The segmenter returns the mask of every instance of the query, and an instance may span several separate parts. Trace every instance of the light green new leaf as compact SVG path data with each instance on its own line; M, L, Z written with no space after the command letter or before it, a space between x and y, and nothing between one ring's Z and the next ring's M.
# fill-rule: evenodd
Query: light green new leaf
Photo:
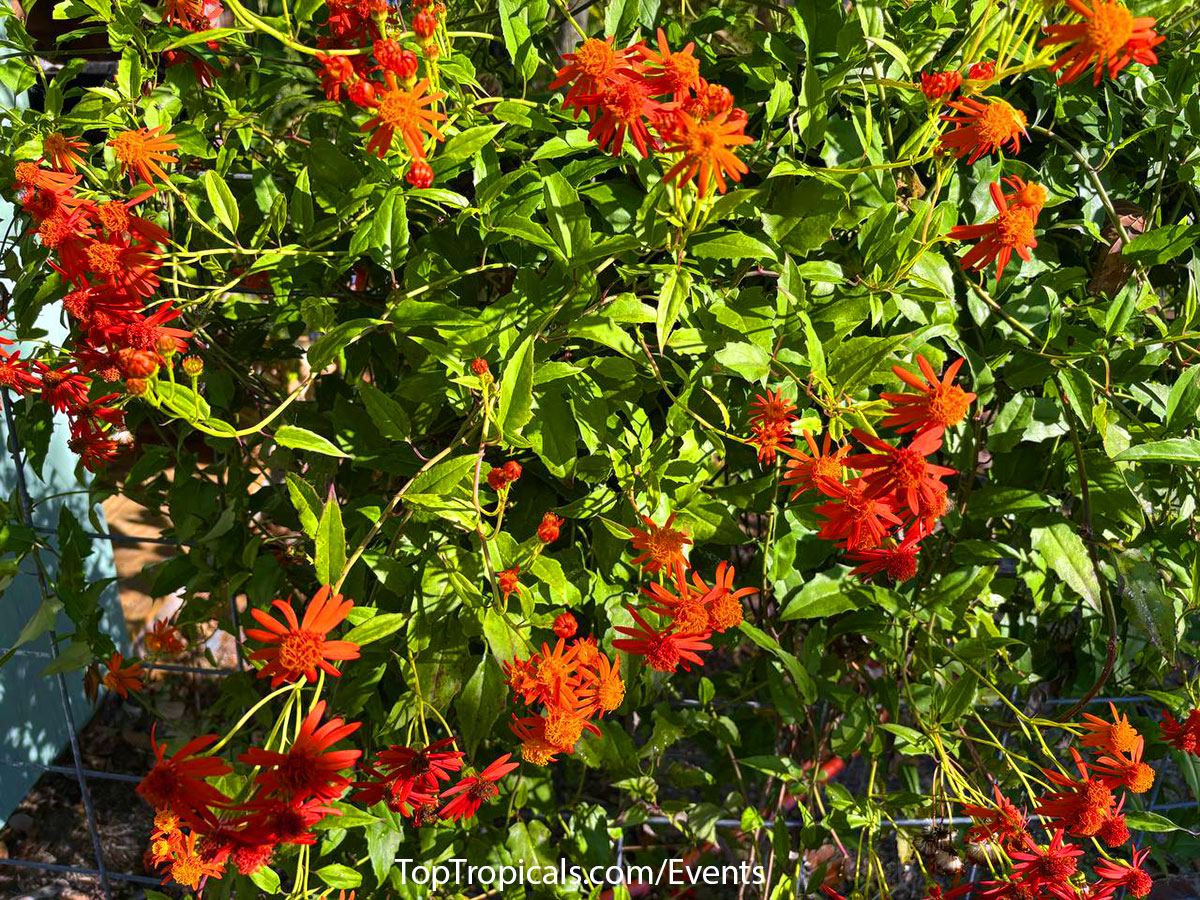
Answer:
M212 169L205 172L203 179L204 187L208 198L218 219L232 235L236 233L240 220L240 214L235 198L223 179Z
M1040 554L1049 566L1060 579L1085 599L1091 609L1099 613L1101 604L1100 587L1084 542L1069 522L1058 522L1050 526L1031 529L1031 542L1033 550Z
M497 417L503 433L506 437L519 434L521 428L532 418L534 367L534 339L530 336L523 339L505 365L500 384Z
M325 505L317 527L315 542L315 565L318 581L323 585L332 585L340 578L346 562L346 538L340 508L335 497L330 497Z
M343 458L351 458L350 454L345 453L329 440L318 434L309 430L294 426L281 426L275 433L274 437L277 443L285 447L331 456Z

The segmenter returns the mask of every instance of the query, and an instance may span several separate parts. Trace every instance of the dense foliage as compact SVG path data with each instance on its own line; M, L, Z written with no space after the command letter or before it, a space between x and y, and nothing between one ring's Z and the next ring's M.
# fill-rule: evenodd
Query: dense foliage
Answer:
M144 663L202 658L195 637L214 622L240 639L254 671L229 675L204 719L155 735L159 762L138 789L158 810L148 869L213 897L357 889L359 896L425 896L393 861L612 865L623 835L659 834L634 860L705 856L763 867L741 894L785 897L827 889L890 896L903 863L932 897L961 896L968 872L990 898L1145 896L1150 878L1197 854L1195 811L1147 812L1150 800L1200 800L1196 532L1199 390L1196 356L1200 50L1195 5L1133 9L1106 0L698 5L616 0L575 10L543 1L389 6L381 0L313 2L62 0L58 43L7 9L0 80L32 101L3 119L3 178L20 210L4 242L6 335L22 343L0 366L13 425L36 475L55 427L67 428L95 500L117 491L167 518L179 551L147 573L155 596L183 593L182 612L139 639L139 662L123 658L100 627L99 585L85 582L82 525L65 515L54 547L8 502L4 566L56 553L57 582L23 641L70 617L59 665L132 702L157 703ZM71 328L66 342L46 341L46 310ZM969 816L971 830L895 824ZM1141 698L1142 706L1092 708L1097 697ZM111 58L115 76L95 77L84 60ZM537 891L588 895L570 883Z

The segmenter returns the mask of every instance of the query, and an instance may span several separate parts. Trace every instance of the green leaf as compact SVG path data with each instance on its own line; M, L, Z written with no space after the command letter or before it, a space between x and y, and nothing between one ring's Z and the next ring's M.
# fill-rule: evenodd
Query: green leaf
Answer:
M817 574L807 582L802 590L790 599L779 617L781 621L831 616L857 607L857 603L845 590L843 582L837 581L824 574Z
M410 490L411 493L445 496L449 494L474 470L477 460L476 454L466 454L441 461L416 477Z
M738 629L758 646L773 654L780 662L791 678L803 701L808 704L814 703L817 695L817 687L812 678L794 654L784 650L774 638L747 622L742 621Z
M326 503L318 524L315 541L315 565L317 577L321 585L332 585L339 580L346 563L346 540L340 508L335 497L330 497Z
M410 617L407 613L377 613L376 615L354 627L344 635L343 640L347 640L362 646L389 636L405 626Z
M1185 222L1175 225L1157 228L1133 238L1122 248L1122 255L1142 265L1153 265L1168 262L1193 247L1200 238L1200 224L1190 225Z
M30 619L25 624L16 640L0 658L0 668L15 654L18 648L36 639L49 631L54 627L58 614L63 608L63 604L55 596L43 596L38 609Z
M665 348L680 313L690 294L691 286L691 275L687 270L675 269L669 272L658 295L658 303L656 315L656 333L660 350Z
M297 474L288 472L286 476L286 480L290 499L299 517L302 529L308 538L315 538L322 507L318 496L313 488Z
M368 382L361 382L357 387L373 422L384 437L394 441L407 441L411 433L411 423L407 414L402 406L389 396Z
M268 894L279 894L281 882L279 875L270 866L263 865L250 876L249 876L252 883L261 890ZM150 900L150 895L152 892L147 891L147 900Z
M973 672L967 671L962 673L945 693L941 707L940 721L947 724L956 722L971 709L974 703L978 689L978 678Z
M739 375L747 381L756 382L763 382L770 373L771 358L768 351L757 345L744 342L730 343L716 352L714 356L717 363Z
M504 708L504 701L507 690L503 673L492 655L486 653L454 702L463 743L462 747L469 756L473 755L480 742L489 735L497 719Z
M86 641L75 639L63 650L59 654L57 658L43 669L41 674L45 676L67 672L83 668L93 661L93 651Z
M1173 464L1190 465L1200 463L1200 440L1192 438L1174 438L1132 446L1113 457L1117 461L1144 462L1164 462Z
M775 253L770 246L757 238L740 232L730 231L723 231L714 233L703 234L693 238L689 245L689 251L692 256L702 258L735 260L746 259L757 259L767 262L774 262Z
M371 248L375 259L382 267L393 271L400 268L406 256L409 242L409 229L405 196L402 188L397 187L389 191L372 216Z
M154 386L155 395L177 416L189 422L205 421L211 417L211 410L207 401L189 387L181 384L158 380Z
M178 49L212 41L220 42L232 36L247 33L244 29L229 27L210 29L190 33L175 40L163 47L163 51Z
M1174 597L1163 590L1159 567L1139 550L1131 550L1116 556L1116 563L1123 581L1122 602L1133 623L1163 655L1169 664L1173 666L1177 643L1177 611Z
M1168 395L1165 423L1168 431L1178 432L1196 425L1200 414L1200 366L1193 365L1186 369L1172 386Z
M504 128L504 124L481 125L468 128L450 138L437 154L435 159L445 161L454 161L473 157L486 145Z
M1166 817L1156 813L1126 810L1124 816L1127 827L1132 831L1136 831L1156 833L1161 833L1179 830L1184 831L1188 830L1176 824Z
M362 884L362 875L345 865L337 864L330 864L316 870L315 874L327 885L334 888L356 888Z
M369 856L376 884L383 885L388 874L395 865L396 854L404 835L386 821L381 820L369 825L365 831Z
M907 334L882 337L853 337L838 344L829 355L827 370L829 380L838 391L848 393L871 381L874 374L890 366L890 356L908 340Z
M322 436L306 429L294 426L281 426L275 433L274 437L277 443L285 447L307 451L329 456L344 458L351 458L349 454L345 453L330 441Z
M506 363L500 382L497 416L503 434L507 437L518 435L521 428L532 418L534 367L534 341L532 336L527 336L518 346Z
M359 318L340 323L332 328L313 343L307 351L307 359L310 366L314 371L319 372L327 367L349 345L360 338L366 332L381 325L388 324L386 320L371 318Z
M240 216L237 203L231 191L224 181L215 170L209 169L203 176L204 187L209 201L218 219L231 234L236 234L237 228L240 221Z
M632 532L624 526L603 516L594 517L605 527L607 531L619 540L627 541L633 538Z
M589 246L591 229L587 213L575 189L561 173L555 171L544 178L543 193L549 231L564 259L569 260L575 255Z
M786 782L794 782L804 778L804 769L789 757L767 756L751 756L738 759L739 765L779 777Z
M1100 586L1085 545L1071 524L1067 522L1057 522L1053 526L1033 528L1031 532L1031 542L1033 550L1039 553L1059 578L1084 598L1088 605L1096 612L1100 611Z

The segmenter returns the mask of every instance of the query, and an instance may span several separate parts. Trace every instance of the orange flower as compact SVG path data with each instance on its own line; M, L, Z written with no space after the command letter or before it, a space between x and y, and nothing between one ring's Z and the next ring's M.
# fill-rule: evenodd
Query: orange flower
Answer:
M743 133L745 119L729 110L706 119L696 118L683 111L677 111L665 137L669 141L666 152L682 154L682 158L665 174L664 181L677 181L681 186L698 178L699 196L705 197L714 178L718 191L723 193L727 190L726 175L737 183L748 167L731 151L731 147L753 143L753 139Z
M505 603L511 594L520 590L520 583L519 581L520 565L498 572L496 576L497 585L502 593Z
M700 602L705 605L709 613L709 620L715 632L722 633L741 624L744 615L741 598L758 593L758 589L753 587L734 589L733 582L735 575L735 568L726 562L720 562L717 567L713 585L709 586L697 573L693 573L692 578L693 585L701 593Z
M972 98L965 98L946 104L961 115L942 115L941 120L956 126L954 130L939 137L941 146L953 152L957 159L970 154L967 163L972 164L982 155L999 151L1007 143L1014 154L1018 153L1020 136L1024 134L1027 122L1025 114L1002 99L981 100Z
M353 601L343 599L341 594L332 595L330 587L326 586L320 589L310 602L302 620L298 620L290 601L275 600L273 604L284 614L286 626L262 610L251 609L251 615L267 630L247 629L245 633L247 638L272 645L256 651L248 658L267 662L257 676L272 679L272 687L304 677L316 682L318 668L334 678L341 675L330 661L358 659L360 647L352 642L328 639L328 633L345 619L353 605Z
M48 160L54 169L74 174L76 170L76 166L82 162L83 158L77 151L85 149L87 145L82 141L67 137L59 132L51 132L43 138L43 157Z
M800 450L783 447L780 451L791 457L788 462L781 483L785 485L796 485L790 499L794 500L807 490L818 490L820 478L841 482L844 465L843 458L850 450L850 445L840 446L832 451L831 434L826 431L820 450L809 431L804 431L804 437L811 454L807 454Z
M965 391L953 381L963 363L962 357L950 365L940 378L931 365L922 355L918 354L916 358L923 379L899 366L892 366L896 376L919 393L881 393L881 398L892 404L883 422L884 426L894 428L900 433L952 427L963 420L976 397L974 393Z
M638 45L637 49L648 63L645 73L645 80L654 95L671 95L673 100L680 101L687 97L693 89L699 86L699 61L693 56L694 42L689 42L681 51L671 52L668 46L664 29L657 29L658 53L643 45Z
M757 422L763 425L775 425L779 424L788 425L797 418L794 414L796 407L789 399L783 397L782 390L772 391L768 389L766 396L756 393L756 400L750 405L754 411L750 418L751 425Z
M504 670L508 684L527 706L539 703L550 705L562 703L565 696L573 696L580 682L578 656L580 644L575 642L569 649L561 636L553 648L543 641L540 652L535 652L526 660L517 659L505 665Z
M223 864L207 860L197 849L196 844L200 835L193 833L187 836L185 841L175 851L168 873L163 879L164 884L171 880L196 892L204 879L210 877L219 877L224 871Z
M1100 757L1092 767L1111 788L1124 786L1129 792L1138 794L1147 792L1153 785L1156 773L1152 767L1142 761L1145 743L1145 738L1138 736L1128 754L1116 751L1108 755Z
M445 97L444 93L426 94L430 83L428 79L419 80L411 90L405 90L398 83L395 75L390 70L385 73L388 89L378 92L368 102L377 109L377 114L361 126L362 131L375 131L367 143L367 149L382 159L390 148L395 134L399 132L408 150L415 157L425 159L423 143L426 134L440 141L444 139L437 126L438 122L446 119L446 114L427 107Z
M165 620L157 620L150 631L145 634L144 639L146 651L150 653L159 653L167 655L173 655L182 652L185 646L179 631L176 627Z
M168 151L179 149L179 144L172 142L173 134L161 134L165 126L161 125L151 129L142 128L119 133L107 143L113 150L115 159L132 180L135 174L147 184L153 184L156 177L165 183L169 183L169 177L159 164L178 162L177 158Z
M1009 206L1023 207L1035 211L1035 217L1043 209L1048 198L1048 193L1044 187L1036 183L1026 182L1018 176L1003 177L1002 181L1013 189L1012 193L1005 192L1004 197Z
M142 682L143 668L141 662L136 662L124 667L124 657L119 652L115 652L107 663L108 671L101 680L105 687L119 695L124 699L128 699L130 693L140 692L144 686Z
M631 561L635 565L642 565L649 573L656 573L665 569L680 579L689 565L683 553L684 546L692 543L687 532L672 527L677 513L672 512L663 526L657 526L649 516L641 516L648 530L632 528L632 545L635 550L645 551Z
M541 716L518 717L514 715L509 725L510 729L521 743L521 756L523 760L534 765L543 766L556 760L557 754L565 751L545 739L545 719Z
M1158 59L1152 48L1165 39L1154 31L1155 19L1151 17L1134 17L1125 5L1115 0L1093 0L1091 8L1082 0L1066 0L1067 5L1085 20L1074 24L1055 24L1044 27L1048 36L1040 42L1040 46L1068 45L1049 69L1054 72L1063 71L1058 80L1060 84L1071 82L1080 76L1090 65L1094 65L1093 84L1097 86L1107 70L1108 78L1115 78L1119 71L1132 61L1149 65L1157 63Z
M332 717L323 724L319 724L326 710L326 704L323 700L316 703L303 721L299 733L285 754L254 747L239 755L239 761L262 769L255 779L261 791L287 801L302 801L314 796L323 803L339 798L350 784L350 779L339 773L353 766L362 752L356 749L331 751L332 746L359 729L361 722L346 724L342 718Z
M600 94L609 86L619 80L639 75L637 64L633 62L634 48L614 49L612 37L606 40L587 38L571 53L563 54L563 59L567 64L558 70L556 77L549 86L551 90L557 90L567 85L571 85L564 100L564 108L574 109L576 119L582 111L595 112Z
M1090 714L1084 714L1084 723L1080 726L1086 731L1079 741L1082 746L1089 747L1104 753L1128 753L1134 749L1138 742L1139 734L1131 724L1127 716L1118 712L1114 704L1109 702L1110 710L1113 721L1109 722Z
M621 675L619 658L610 662L603 653L598 653L593 663L584 673L585 683L580 693L580 697L587 702L593 711L612 712L621 707L625 694L625 685Z
M1019 205L1010 205L998 182L990 185L991 196L999 214L984 224L953 227L947 235L951 240L980 240L977 244L962 257L961 264L964 269L978 271L994 260L997 265L997 283L1014 252L1024 261L1032 260L1031 249L1038 247L1034 229L1040 209Z

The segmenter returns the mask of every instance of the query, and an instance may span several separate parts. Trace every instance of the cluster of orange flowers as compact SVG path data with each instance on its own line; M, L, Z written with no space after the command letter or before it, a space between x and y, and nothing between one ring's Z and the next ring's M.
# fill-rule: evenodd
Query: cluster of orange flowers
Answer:
M1158 60L1153 48L1164 39L1153 31L1155 18L1136 17L1118 0L1093 0L1091 7L1081 0L1065 0L1082 22L1048 25L1041 46L1063 46L1063 52L1049 68L1059 74L1059 85L1079 78L1089 66L1093 67L1093 84L1098 85L1105 74L1112 79L1130 62L1153 64ZM1001 179L1013 190L1006 193L1002 183L992 183L990 191L997 215L982 224L954 227L947 233L950 240L979 242L961 258L962 267L976 272L994 261L997 267L997 283L1014 253L1027 262L1036 246L1035 228L1048 194L1040 185L1012 176ZM998 153L1006 147L1016 154L1027 124L1026 114L999 97L981 96L946 102L952 113L940 117L954 128L940 136L939 149L974 163L981 155ZM957 71L922 75L921 90L936 102L951 94L963 81ZM989 83L995 75L993 64L978 64L969 71L971 81Z
M748 442L757 447L760 460L773 462L779 452L789 457L781 483L795 487L791 500L813 490L827 499L814 510L825 519L818 535L848 550L850 560L858 564L853 573L867 577L883 571L898 582L915 576L921 540L933 531L948 507L948 489L942 478L956 473L953 469L931 463L926 459L941 448L944 431L964 420L975 397L954 382L963 361L957 360L940 377L923 356L917 355L920 376L895 365L892 371L916 393L883 393L881 398L892 404L882 424L900 434L915 433L908 443L894 445L855 427L850 434L870 452L850 455L851 444L834 446L828 430L820 447L809 432L803 432L809 452L791 447L795 406L777 391L756 398ZM864 474L846 482L844 469L858 470Z
M1125 796L1118 798L1114 792L1145 793L1153 784L1156 771L1143 761L1145 739L1110 702L1111 721L1085 713L1079 744L1097 756L1089 762L1073 746L1070 753L1079 777L1056 770L1041 770L1053 789L1040 796L1035 810L1052 839L1047 843L1036 842L1030 834L1028 817L995 787L995 806L964 805L964 812L976 821L966 834L971 841L993 843L1006 853L1014 867L1008 879L982 882L975 886L980 896L992 900L1019 900L1048 895L1064 900L1105 900L1124 889L1134 898L1147 896L1153 882L1142 867L1150 849L1133 850L1129 862L1104 857L1093 864L1095 881L1090 882L1078 866L1085 850L1067 837L1097 839L1111 850L1125 845L1131 837L1123 812Z
M733 105L733 95L726 87L704 80L691 42L678 52L670 50L663 29L657 31L657 51L641 41L619 50L613 46L614 39L586 38L573 53L564 54L565 65L559 69L550 89L569 87L563 105L577 117L586 112L591 122L589 137L605 150L619 155L627 137L643 157L661 151L670 160L664 179L682 186L694 182L702 198L714 187L722 194L727 188L726 177L737 183L748 168L734 153L736 147L754 143L744 132L747 114Z

